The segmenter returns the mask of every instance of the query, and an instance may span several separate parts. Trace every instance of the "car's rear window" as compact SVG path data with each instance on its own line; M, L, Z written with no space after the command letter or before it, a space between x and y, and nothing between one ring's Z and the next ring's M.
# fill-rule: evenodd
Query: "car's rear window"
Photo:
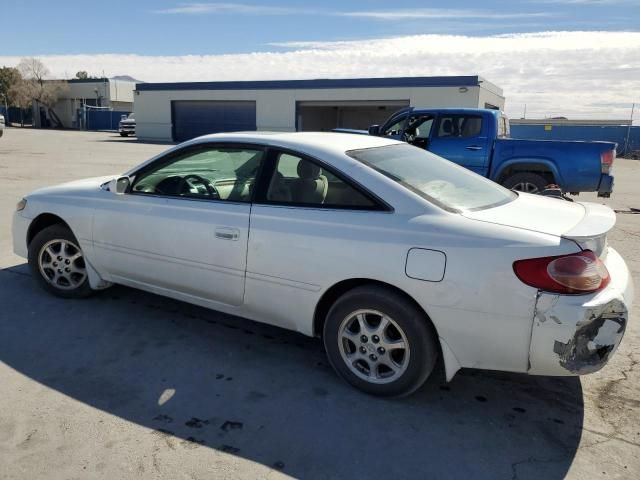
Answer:
M458 212L490 208L512 201L517 195L513 192L469 170L420 148L405 143L380 147L348 151L348 155L389 177L425 199L446 210Z

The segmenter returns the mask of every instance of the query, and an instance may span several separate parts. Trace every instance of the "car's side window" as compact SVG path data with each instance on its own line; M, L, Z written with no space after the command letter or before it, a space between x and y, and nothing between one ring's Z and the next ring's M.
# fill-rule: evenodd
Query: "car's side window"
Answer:
M356 188L311 160L287 153L277 153L276 164L267 189L266 197L267 203L286 204L314 207L358 209L379 209L377 203Z
M201 148L190 149L182 155L178 155L167 163L163 162L156 168L149 169L136 178L131 190L135 194L146 194L198 199L224 200L238 202L250 202L255 181L264 153L260 149L206 146Z
M455 114L451 115L445 115L441 116L437 133L436 134L438 138L468 138L480 135L482 128L482 117L477 115L466 115Z

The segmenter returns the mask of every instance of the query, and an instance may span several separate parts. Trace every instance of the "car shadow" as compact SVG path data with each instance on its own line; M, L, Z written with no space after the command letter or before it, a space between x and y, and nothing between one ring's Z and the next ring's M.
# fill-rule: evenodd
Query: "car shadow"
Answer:
M106 138L95 140L96 142L105 143L109 143L113 142L120 143L124 142L128 143L137 144L162 145L177 145L179 142L165 141L141 140L134 136L127 136L123 137L118 132Z
M447 385L438 370L422 389L406 399L381 399L359 393L340 380L327 363L319 340L117 285L86 300L64 300L50 296L34 286L24 265L0 271L0 361L31 379L86 404L151 429L170 443L177 441L190 448L214 448L304 478L506 478L564 479L580 442L584 414L581 383L578 378L551 378L482 371L462 371Z

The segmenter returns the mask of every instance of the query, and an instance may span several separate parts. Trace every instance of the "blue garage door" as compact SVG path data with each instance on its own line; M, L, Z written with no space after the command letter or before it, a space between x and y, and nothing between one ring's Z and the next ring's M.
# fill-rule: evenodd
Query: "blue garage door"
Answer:
M256 131L256 103L249 101L172 101L173 141L183 141L206 134L225 132L246 131Z

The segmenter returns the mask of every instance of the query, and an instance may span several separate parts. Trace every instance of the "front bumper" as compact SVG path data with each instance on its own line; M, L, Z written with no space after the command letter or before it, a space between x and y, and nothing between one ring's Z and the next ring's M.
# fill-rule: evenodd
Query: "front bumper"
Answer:
M531 338L528 373L540 375L580 375L595 372L602 368L615 352L623 337L633 299L633 283L628 269L622 257L613 249L609 247L604 261L611 276L611 282L604 290L590 295L561 295L549 293L540 293L537 300Z
M28 258L27 235L29 226L32 220L24 216L19 212L14 212L12 223L12 230L13 250L16 255L24 258Z
M610 175L606 174L602 174L601 177L598 190L598 197L609 198L613 190L614 182L614 177Z

